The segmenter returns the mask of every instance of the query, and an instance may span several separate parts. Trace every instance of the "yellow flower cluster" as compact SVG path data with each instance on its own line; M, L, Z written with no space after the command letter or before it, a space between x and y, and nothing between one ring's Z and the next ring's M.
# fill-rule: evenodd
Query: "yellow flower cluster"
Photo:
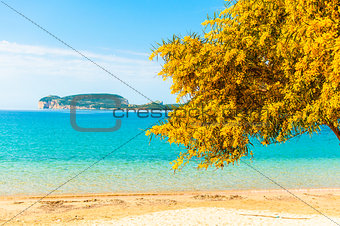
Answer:
M226 6L225 10L203 23L209 32L205 33L203 37L195 34L181 38L176 36L171 40L160 45L151 55L151 59L157 56L163 57L165 63L159 75L166 79L172 79L172 93L178 95L178 101L185 97L190 99L176 111L188 112L192 109L200 109L195 114L173 113L170 119L146 132L150 136L154 135L173 143L184 146L185 150L173 164L173 169L178 169L194 157L200 159L199 169L214 165L218 168L238 161L241 157L251 154L251 140L256 139L265 145L278 142L283 142L302 133L318 131L321 125L328 125L340 139L339 125L340 107L340 8L339 0L240 0Z

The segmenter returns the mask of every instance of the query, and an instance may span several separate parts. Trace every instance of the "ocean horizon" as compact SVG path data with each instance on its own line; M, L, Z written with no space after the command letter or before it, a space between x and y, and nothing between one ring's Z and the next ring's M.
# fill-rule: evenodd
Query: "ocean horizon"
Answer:
M312 136L304 135L293 139L283 144L270 145L266 147L255 142L253 150L255 156L251 160L247 156L238 164L230 165L218 170L212 167L207 170L196 170L195 161L185 166L183 170L174 173L169 162L175 160L182 148L175 145L171 145L156 138L150 140L142 131L156 123L160 119L150 118L138 118L134 112L123 118L121 128L114 132L101 133L79 132L73 129L70 123L70 115L68 110L0 110L0 192L1 196L16 195L43 195L53 190L83 170L88 169L57 190L54 194L79 193L138 193L190 191L238 190L259 189L281 189L277 185L254 170L254 168L287 189L314 188L340 188L340 158L339 141L329 128L323 126L320 132ZM89 127L109 127L115 124L111 111L77 111L77 121L80 126ZM137 136L125 145L121 146L135 136Z

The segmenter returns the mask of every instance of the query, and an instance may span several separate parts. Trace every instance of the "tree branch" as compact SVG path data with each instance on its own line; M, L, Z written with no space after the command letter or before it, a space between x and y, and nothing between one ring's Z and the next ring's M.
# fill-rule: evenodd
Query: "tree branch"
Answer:
M332 130L339 140L340 142L340 132L339 128L338 128L331 124L327 124L328 127Z

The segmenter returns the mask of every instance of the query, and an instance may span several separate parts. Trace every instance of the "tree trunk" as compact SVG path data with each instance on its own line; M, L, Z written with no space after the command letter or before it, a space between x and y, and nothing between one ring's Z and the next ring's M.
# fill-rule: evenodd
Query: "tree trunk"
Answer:
M330 128L332 130L339 140L340 140L340 130L336 127L330 124L331 125L328 125Z

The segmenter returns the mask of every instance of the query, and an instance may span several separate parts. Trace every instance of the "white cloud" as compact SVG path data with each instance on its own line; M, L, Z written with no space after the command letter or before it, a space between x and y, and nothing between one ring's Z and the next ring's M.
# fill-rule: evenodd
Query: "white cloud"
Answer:
M66 49L54 48L40 46L24 45L1 40L0 45L0 66L14 67L21 70L33 72L42 71L46 74L54 73L58 71L61 73L65 73L69 72L73 73L77 72L84 73L84 71L91 72L100 69L95 65L74 51ZM141 59L137 59L129 57L120 57L113 55L107 55L94 53L86 51L79 51L84 55L113 73L121 74L129 74L137 78L141 76L143 77L149 75L154 74L161 68L157 64L148 60L144 53L140 53ZM134 55L138 55L138 53L127 51Z
M107 73L72 50L64 48L55 48L43 46L26 45L5 41L0 41L0 108L13 108L12 106L22 105L19 97L26 98L26 102L32 99L32 103L28 106L36 106L36 99L49 94L67 95L82 92L105 92L118 93L126 97L132 102L139 103L146 102L145 98L140 96ZM175 98L170 98L169 84L163 82L161 78L155 78L161 68L158 63L149 61L147 54L121 50L117 52L124 52L124 57L111 54L102 54L85 51L79 51L118 77L129 84L133 87L137 87L143 93L147 93L153 99L160 99L171 102ZM7 100L10 95L17 97L14 103ZM9 107L7 103L11 103Z
M56 56L73 57L84 58L80 54L73 50L69 49L54 48L42 46L37 46L20 44L9 42L4 40L0 42L0 52L3 52L19 54L24 54L44 56ZM115 62L130 63L135 62L142 63L148 60L134 60L129 58L119 57L114 55L110 55L98 54L86 51L80 51L83 54L87 57L107 61ZM132 51L124 50L117 50L117 52L121 52L126 53L132 55L142 56L146 57L149 55L146 53L141 53Z
M37 75L54 76L58 75L63 76L71 76L82 80L95 79L102 73L106 74L106 76L111 76L106 72L105 72L94 64L72 50L54 48L38 46L24 45L2 41L0 43L0 78L4 76L10 76L14 74L24 75L28 73ZM153 78L161 68L154 62L150 62L145 55L140 55L138 59L131 57L120 57L113 55L107 55L94 53L86 51L81 51L84 55L92 60L121 79L125 78L127 80L149 80Z

